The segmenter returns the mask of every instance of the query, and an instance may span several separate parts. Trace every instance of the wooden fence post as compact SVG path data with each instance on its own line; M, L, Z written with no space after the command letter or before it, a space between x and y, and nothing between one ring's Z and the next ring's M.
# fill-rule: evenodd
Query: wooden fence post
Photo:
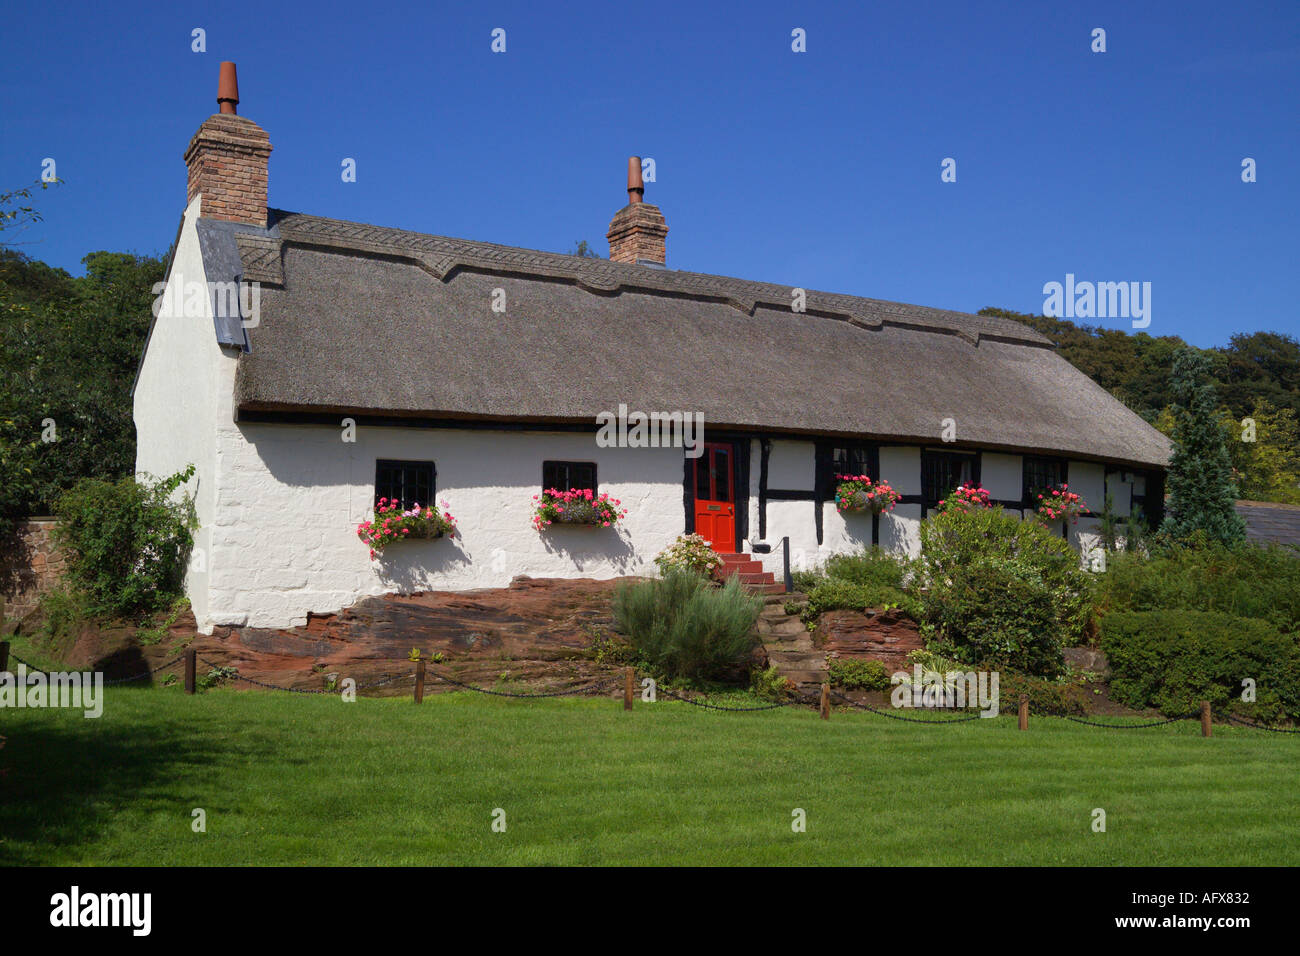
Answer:
M1211 711L1210 704L1207 700L1201 702L1200 708L1202 731L1202 735L1207 738L1212 736Z
M1029 702L1027 697L1021 696L1019 703L1018 729L1024 731L1028 729L1029 707Z
M426 664L425 660L421 659L416 662L415 684L414 691L414 703L421 704L424 696L426 669Z
M8 672L8 664L10 645L9 641L0 641L0 672Z
M821 686L820 707L820 715L823 720L828 720L830 715L829 683L824 681Z
M196 651L192 650L185 651L184 685L185 693L191 695L195 693L196 689Z
M633 701L635 674L635 669L630 666L625 667L624 696L624 711L631 711L633 708Z

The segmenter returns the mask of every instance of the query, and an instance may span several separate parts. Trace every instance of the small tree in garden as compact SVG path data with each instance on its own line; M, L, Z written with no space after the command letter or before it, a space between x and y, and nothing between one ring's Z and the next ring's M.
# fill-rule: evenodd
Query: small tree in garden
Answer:
M194 466L160 481L129 477L113 482L84 478L56 501L55 512L60 521L55 534L68 551L68 577L73 585L88 595L93 613L122 615L167 606L181 591L197 522L191 497L174 493L194 475Z
M1186 348L1175 356L1171 376L1171 389L1175 398L1173 442L1174 448L1168 477L1166 515L1160 530L1176 539L1186 539L1199 530L1212 539L1229 545L1241 542L1246 534L1244 522L1234 509L1237 495L1224 433L1218 413L1209 360L1199 352Z

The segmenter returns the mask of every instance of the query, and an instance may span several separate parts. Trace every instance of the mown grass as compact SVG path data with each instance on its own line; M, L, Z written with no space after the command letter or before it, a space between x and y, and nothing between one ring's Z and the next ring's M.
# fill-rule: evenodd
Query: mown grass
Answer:
M431 696L419 708L406 699L358 700L219 690L188 698L176 689L109 689L103 718L89 721L75 711L0 710L0 769L0 861L12 864L272 865L289 864L846 864L1286 865L1296 863L1300 738L1220 726L1207 741L1192 722L1145 730L1101 730L1055 719L1035 719L1023 734L1012 716L945 727L917 726L849 710L823 723L811 709L723 715L672 702L638 705L630 715L612 700L507 701L462 693ZM207 833L191 831L192 809L206 810ZM807 833L791 831L793 809L807 812ZM1107 811L1106 833L1091 831L1094 808ZM505 809L506 833L491 830L493 809Z

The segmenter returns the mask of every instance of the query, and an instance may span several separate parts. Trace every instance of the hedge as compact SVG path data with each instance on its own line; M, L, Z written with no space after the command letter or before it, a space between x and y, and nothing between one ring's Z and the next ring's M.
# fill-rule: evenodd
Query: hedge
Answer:
M1196 711L1201 700L1208 700L1216 710L1230 710L1266 721L1300 718L1300 644L1295 636L1284 634L1267 621L1208 612L1183 610L1113 612L1101 621L1101 645L1107 656L1111 673L1110 692L1114 700L1136 707L1152 706L1169 716ZM1242 701L1243 681L1254 680L1256 700L1253 704Z

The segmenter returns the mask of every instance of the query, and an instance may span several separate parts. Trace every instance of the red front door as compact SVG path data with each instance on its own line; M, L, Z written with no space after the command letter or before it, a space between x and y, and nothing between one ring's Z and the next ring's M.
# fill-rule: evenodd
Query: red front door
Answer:
M728 444L706 443L702 455L695 460L695 530L708 541L715 551L721 553L734 553L736 549L736 531L734 486L733 447Z

